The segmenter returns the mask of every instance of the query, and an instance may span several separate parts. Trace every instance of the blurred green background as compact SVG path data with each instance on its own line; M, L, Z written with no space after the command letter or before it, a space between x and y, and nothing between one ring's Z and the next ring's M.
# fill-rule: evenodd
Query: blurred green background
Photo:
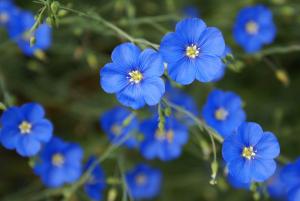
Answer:
M148 1L136 0L68 0L59 2L63 5L85 12L92 11L118 26L137 38L144 38L157 44L165 33L174 29L174 25L178 19L183 18L183 9L188 6L193 6L198 9L200 16L210 26L216 26L222 30L227 44L231 46L236 59L243 63L244 67L238 72L227 70L225 77L219 83L209 84L194 83L183 89L195 98L200 110L209 92L215 87L236 92L243 98L248 121L258 122L267 130L273 131L279 139L281 144L281 151L288 159L296 159L300 154L300 117L300 61L299 52L291 52L284 54L273 54L260 58L245 55L242 49L235 44L232 37L232 29L237 12L245 6L260 3L267 5L273 12L278 31L275 42L267 47L300 45L300 2L296 0L269 0L263 1L241 0L152 0ZM55 127L55 134L67 140L79 142L84 148L86 158L91 154L100 154L109 144L107 138L99 126L98 119L102 112L114 106L119 105L114 96L104 93L99 85L99 69L110 60L110 54L113 48L125 40L120 37L97 22L69 13L60 19L59 27L53 29L53 45L46 53L46 60L25 57L14 43L8 41L7 33L0 29L0 78L5 91L1 90L1 100L8 93L16 105L31 101L39 102L46 107L48 117L52 120ZM190 143L185 146L184 153L180 159L166 163L158 161L149 161L153 166L161 168L164 175L164 181L162 191L157 200L170 201L210 201L217 200L228 201L253 200L250 192L232 189L226 182L220 172L219 185L213 186L209 185L210 175L209 162L203 159L203 153L191 138ZM38 178L34 175L27 159L19 157L14 151L8 151L0 146L0 200L30 200L32 195L38 195L43 187ZM144 161L137 151L129 151L121 148L118 153L124 154L128 168L137 163ZM29 9L36 13L40 7L32 1L24 1L20 0L15 3L23 9ZM109 177L114 174L117 164L113 157L103 164L106 173ZM276 69L286 70L290 81L287 86L275 76ZM145 109L138 112L142 118L146 112ZM26 191L28 196L24 197L17 195ZM47 198L41 200L59 200L59 198ZM73 200L85 200L82 198L73 198ZM218 157L221 161L220 150Z

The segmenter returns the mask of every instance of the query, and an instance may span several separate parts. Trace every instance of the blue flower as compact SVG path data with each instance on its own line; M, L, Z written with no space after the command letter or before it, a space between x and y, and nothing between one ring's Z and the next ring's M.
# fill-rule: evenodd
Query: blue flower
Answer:
M167 161L172 160L178 158L181 154L183 145L187 144L188 138L188 129L183 125L179 123L174 117L166 118L165 125L165 132L161 132L158 128L158 124L159 122L157 117L145 121L141 123L140 128L141 133L144 134L144 139L140 145L140 149L143 156L147 159L151 159L158 158L163 161Z
M44 117L45 113L44 109L41 105L34 103L28 103L18 107L11 107L6 110L3 114L0 121L2 126L0 134L0 141L4 147L11 150L15 149L21 156L28 157L36 155L40 151L42 143L46 143L52 138L53 127L51 122Z
M18 11L18 10L12 2L7 0L0 0L0 27L5 27L7 28L9 26L12 16L16 15Z
M198 116L199 115L198 110L198 108L193 98L179 89L171 86L172 85L168 82L167 81L166 88L166 98L171 102L181 107L190 112L196 116ZM188 116L178 112L179 111L173 110L172 109L172 113L175 117L177 119L185 124L189 126L194 124L194 121L189 117Z
M23 11L24 12L19 12L19 14L12 18L11 21L9 28L9 35L12 39L16 41L19 47L25 55L30 56L37 54L43 50L45 50L49 48L51 44L52 40L52 32L50 27L46 24L45 23L40 25L34 33L29 33L29 31L35 22L33 14L31 12ZM34 36L36 40L35 44L32 46L30 46L30 40L32 36Z
M165 91L164 81L160 77L164 72L164 67L162 58L158 53L151 49L147 49L142 52L138 47L131 43L124 43L115 48L112 53L112 63L106 64L102 69L100 73L100 83L104 91L108 93L115 93L119 102L134 109L138 109L142 107L146 104L151 105L156 105L160 100Z
M188 18L177 23L175 32L169 33L164 36L160 45L160 51L165 61L168 65L168 72L171 78L177 82L184 85L190 84L196 79L202 82L210 82L217 78L217 77L224 68L221 58L225 48L225 43L221 32L217 28L211 27L206 27L206 24L201 19L195 18Z
M281 167L277 167L277 169L275 173L267 182L267 190L269 194L270 197L276 199L280 199L284 198L287 194L287 191L286 186L281 177L282 172L282 168Z
M273 21L272 12L266 7L262 5L252 6L243 8L239 13L236 18L236 20L233 32L234 38L239 45L243 47L246 52L251 53L259 51L263 45L272 43L275 37L276 33L276 27Z
M128 135L132 135L123 143L129 148L136 148L139 144L139 142L136 137L136 136L132 134L137 131L139 127L139 123L137 118L136 118L134 113L133 113L128 110L121 107L116 107L114 108L109 110L104 113L100 118L100 123L102 128L107 135L109 139L112 143L117 144L121 143Z
M65 142L57 137L53 137L51 141L45 145L40 154L38 158L34 167L34 173L41 177L42 182L48 187L59 187L66 183L70 184L76 181L81 176L82 170L82 164L81 164L83 156L83 151L79 145L74 143Z
M126 180L129 192L129 193L133 198L138 200L143 199L150 199L155 197L159 194L161 187L162 180L162 176L161 172L157 169L155 169L143 164L138 164L135 168L131 170L126 173Z
M231 134L245 121L246 117L245 113L242 108L242 101L239 96L232 92L227 92L219 90L213 90L209 95L206 103L203 107L202 114L207 124L214 128L221 135L225 138Z
M250 123L244 123L238 128L237 133L231 135L225 139L223 144L222 151L223 158L227 165L230 176L231 175L243 183L258 182L262 182L266 180L271 177L274 173L276 169L276 163L274 159L279 155L280 151L279 143L273 133L269 132L264 132L260 126L256 123L248 122Z
M190 5L191 6L187 6L183 8L183 12L184 16L192 18L198 18L200 15L198 8L194 6Z
M106 187L106 180L104 172L99 164L94 169L91 174L91 178L88 181L84 186L84 190L91 199L97 201L102 200L103 194L103 192ZM85 167L85 171L89 169L95 162L96 160L96 158L92 156L88 161Z

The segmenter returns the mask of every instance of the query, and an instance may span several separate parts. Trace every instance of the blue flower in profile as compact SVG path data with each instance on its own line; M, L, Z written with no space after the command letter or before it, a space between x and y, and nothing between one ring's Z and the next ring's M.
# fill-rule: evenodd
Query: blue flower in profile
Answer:
M128 189L130 196L134 198L135 200L146 199L151 199L155 197L159 194L161 187L162 179L162 175L160 171L160 170L152 168L148 166L143 164L138 164L135 168L131 170L126 173L126 181Z
M120 107L116 107L114 108L109 110L104 113L100 118L100 123L102 128L107 135L110 141L115 144L118 144L124 141L124 138L129 138L123 143L129 148L136 148L139 144L139 140L138 142L137 136L133 135L139 128L139 123L134 113L124 108ZM128 137L128 135L132 135L133 136Z
M164 72L164 67L162 57L158 53L151 49L147 49L141 52L141 51L138 47L131 43L123 43L115 48L112 53L112 63L106 64L100 72L100 83L104 91L108 93L115 93L119 102L134 109L138 109L142 107L146 104L151 106L158 104L165 91L164 81L160 77Z
M199 114L198 111L199 111L196 103L192 96L189 95L185 93L181 90L177 88L171 86L171 85L168 81L166 84L166 92L165 96L170 102L179 106L190 112L196 116L200 115ZM184 123L184 124L189 126L194 124L194 121L189 117L175 110L172 110L172 113L176 119L180 120L179 121Z
M277 167L275 174L266 182L267 186L267 190L270 197L276 199L283 199L286 197L287 193L287 191L286 186L281 177L282 167Z
M246 114L242 108L242 101L239 96L232 92L228 92L214 89L208 96L207 101L203 107L202 113L203 117L207 124L215 129L221 135L225 138L230 135L244 122L246 118Z
M147 159L151 159L158 158L163 161L167 161L172 160L177 158L181 155L182 151L182 147L187 143L188 139L188 131L187 127L179 123L176 119L172 117L166 118L164 132L162 132L158 127L159 121L157 117L156 118L148 119L141 123L140 128L141 133L144 134L144 139L141 143L140 148L141 154Z
M270 178L275 172L276 168L276 163L274 159L279 155L280 151L279 143L273 133L269 132L264 132L260 126L256 123L251 122L242 124L238 129L237 132L231 135L225 139L223 144L222 151L223 158L227 165L229 174L236 178L238 180L243 183L258 182L263 182Z
M9 26L12 16L16 15L18 11L18 10L12 2L8 0L0 0L0 27L5 27L7 28Z
M263 45L270 44L272 43L275 37L276 33L276 27L273 21L272 12L266 7L262 5L254 5L256 6L251 6L243 8L236 17L236 21L234 27L233 33L235 41L241 46L243 47L246 52L251 53L257 52L261 49Z
M44 23L40 25L34 33L30 33L29 30L31 29L35 22L33 14L31 12L23 11L24 12L19 12L19 14L13 17L11 20L9 28L9 37L16 41L19 47L25 55L30 56L36 55L40 54L43 50L45 50L49 48L52 42L52 33L51 29L48 25ZM32 46L30 46L30 40L32 36L34 36L36 40L35 44Z
M66 142L56 137L53 137L50 142L45 145L38 157L36 163L34 167L34 171L36 175L40 176L41 179L45 186L53 188L62 186L66 183L69 184L75 182L81 176L82 170L82 164L81 164L83 156L83 151L79 145L75 143Z
M2 127L0 134L0 140L3 146L8 149L12 150L16 149L17 153L24 157L28 157L36 155L40 151L42 144L46 143L52 138L53 127L51 122L45 118L45 113L44 108L40 105L36 103L28 103L18 107L11 107L4 111L0 120Z
M170 77L179 84L186 85L191 83L196 79L202 82L209 82L215 80L220 73L224 69L224 65L222 64L221 57L225 48L225 43L221 32L217 28L211 27L207 27L205 23L201 19L195 18L187 18L177 23L175 31L164 36L160 45L160 51L167 65L168 72Z
M106 187L106 178L104 172L99 164L92 171L90 179L86 182L84 186L84 190L91 199L95 201L99 201L102 200L103 194L103 192ZM96 158L92 156L88 161L84 169L85 169L86 172L96 161Z

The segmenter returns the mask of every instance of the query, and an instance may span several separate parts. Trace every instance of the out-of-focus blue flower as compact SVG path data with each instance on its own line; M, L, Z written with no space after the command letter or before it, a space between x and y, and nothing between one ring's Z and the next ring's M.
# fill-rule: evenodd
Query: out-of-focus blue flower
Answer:
M280 152L280 148L277 139L273 133L269 132L264 132L260 126L256 123L251 122L247 123L244 123L238 128L237 133L235 133L226 138L225 139L223 144L222 151L223 158L227 164L229 174L244 183L257 182L261 182L265 181L271 177L275 173L276 167L276 163L274 159L278 156Z
M243 47L246 52L251 53L259 51L263 45L270 44L272 43L275 37L276 33L276 27L273 21L272 12L266 7L262 5L252 6L243 8L239 13L236 18L236 20L233 32L234 38L237 43Z
M144 134L144 139L140 146L141 154L147 159L151 159L158 158L163 161L167 161L172 160L178 158L181 154L182 150L182 146L186 144L188 140L188 129L183 125L179 123L176 119L172 117L166 118L165 125L165 132L160 131L158 128L158 124L159 122L157 117L145 121L141 123L140 128L141 133Z
M247 183L241 182L239 179L229 174L227 177L228 180L231 186L237 189L242 189L249 190L251 185L250 181L249 183Z
M32 56L39 53L40 51L45 50L49 48L52 42L52 32L50 27L46 24L45 23L40 25L35 32L31 34L29 31L34 24L35 20L33 15L31 12L23 11L17 15L12 18L10 23L9 30L9 37L16 41L19 47L25 55L30 56ZM30 46L30 40L32 36L34 36L36 40L35 44L32 46Z
M164 81L160 77L164 72L164 67L162 58L160 54L151 49L147 49L142 52L138 47L131 43L123 43L115 48L112 53L112 63L106 64L100 72L100 83L104 91L108 93L115 93L119 102L134 109L138 109L147 104L151 106L158 104L165 91Z
M90 179L85 183L84 188L85 191L89 197L93 200L97 201L102 200L103 196L103 192L106 187L106 178L104 172L99 164L92 171ZM88 161L84 169L87 170L95 163L96 159L96 158L92 156Z
M168 65L168 71L171 78L177 82L184 85L190 84L196 79L202 82L209 82L215 80L218 76L224 69L224 65L222 64L221 57L225 48L225 43L221 32L217 28L211 27L207 27L205 23L201 19L195 18L188 18L177 23L175 31L164 36L160 45L160 51L165 61Z
M162 179L162 175L160 171L160 170L152 168L148 166L143 164L138 164L135 168L131 170L126 173L126 180L128 188L129 193L133 198L138 200L143 199L150 199L155 197L159 194L161 187Z
M224 77L226 69L227 66L223 63L224 69L223 67L223 71L220 71L218 75L213 81L215 82L219 81ZM226 58L227 55L232 53L232 52L230 47L226 45L225 48L225 49L222 56L221 57L222 59Z
M181 90L177 88L172 87L170 83L168 81L166 84L166 93L165 95L168 100L173 103L181 107L190 112L196 116L198 116L199 115L198 110L198 108L193 98L194 97L192 97L185 93ZM194 121L186 115L183 114L176 111L177 110L172 110L172 115L174 115L176 119L177 119L187 125L193 125L194 123Z
M0 0L0 27L5 27L7 28L9 26L12 16L16 15L18 12L18 10L12 2L8 0Z
M246 118L246 114L242 108L242 101L240 97L236 94L232 92L227 92L219 90L213 90L209 95L206 103L203 108L202 113L203 117L208 125L212 127L221 135L225 138L230 135L244 122Z
M198 8L194 6L187 6L183 8L183 15L186 17L192 18L196 18L200 17L200 14Z
M81 164L83 156L83 151L79 145L75 143L64 142L64 141L54 136L49 143L47 143L40 153L38 158L34 167L34 173L41 177L42 182L48 187L59 187L66 183L70 184L74 182L81 176L82 170L82 164Z
M281 173L282 169L281 167L277 167L277 169L275 173L267 182L267 190L269 194L270 197L276 199L284 199L287 194L287 190L286 186L283 181L281 177Z
M104 131L107 135L109 139L112 143L117 144L125 140L123 139L125 138L129 138L123 143L129 148L136 148L139 144L139 142L136 137L137 136L132 135L132 133L137 131L139 127L139 123L138 120L133 113L126 109L121 107L116 107L107 111L101 116L100 121L101 126ZM133 136L128 137L128 135L131 135Z
M2 128L0 134L0 141L4 147L11 150L15 149L21 156L28 157L36 155L40 151L42 143L46 143L52 138L53 127L51 122L45 118L45 113L44 108L40 105L36 103L28 103L18 107L11 107L6 110L3 114L1 118L1 122Z

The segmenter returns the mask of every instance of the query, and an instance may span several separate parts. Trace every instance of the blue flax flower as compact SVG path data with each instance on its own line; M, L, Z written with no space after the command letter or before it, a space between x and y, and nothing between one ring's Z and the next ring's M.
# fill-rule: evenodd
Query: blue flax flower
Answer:
M39 26L34 32L35 33L30 33L29 31L35 22L33 14L31 12L23 11L24 12L19 12L19 14L12 18L11 21L9 28L9 34L12 39L16 41L19 47L25 55L30 56L37 55L41 53L42 51L47 49L50 47L52 40L52 33L51 29L48 25L44 23ZM35 44L32 46L30 46L30 40L32 36L34 36L36 40Z
M102 200L103 196L103 192L106 187L106 178L104 172L99 164L92 171L90 179L86 182L84 186L84 190L87 194L92 200L98 201ZM95 163L96 159L96 158L92 156L88 161L85 167L85 171L87 170Z
M64 142L64 141L54 136L51 141L47 143L39 155L35 164L34 169L35 174L39 176L44 184L48 187L59 187L66 183L70 184L76 181L80 176L82 172L82 164L81 164L83 156L83 151L79 145L75 143Z
M236 18L236 20L233 32L234 38L239 45L243 47L246 52L251 53L259 51L263 45L272 43L275 37L276 33L276 27L273 21L272 12L266 7L262 5L252 6L243 8L239 13Z
M264 132L260 126L256 123L248 122L250 123L244 123L238 128L237 133L231 135L225 139L223 144L222 151L223 158L227 164L229 173L231 175L240 181L244 183L257 182L262 182L266 180L271 177L274 173L276 169L276 163L274 159L279 155L280 151L279 143L273 133L269 132Z
M151 199L155 197L159 194L161 187L162 179L162 175L160 171L160 170L152 168L148 166L143 164L138 164L135 168L131 170L126 173L126 180L128 188L129 193L133 198L138 200L143 199Z
M44 109L41 105L34 103L28 103L18 107L11 107L5 110L0 120L2 127L0 134L0 141L4 147L11 150L16 149L17 153L24 157L28 157L36 155L40 151L42 143L46 143L52 138L53 127L51 122L45 118L45 113Z
M12 2L8 0L0 0L0 27L5 27L7 28L9 26L12 16L16 15L18 12L18 10Z
M211 27L207 27L205 23L201 19L195 18L188 18L177 23L175 31L164 36L160 45L160 51L167 65L168 71L171 78L180 84L186 85L191 83L196 79L202 82L209 82L215 80L220 73L220 71L223 71L224 65L222 64L221 57L225 48L225 43L221 32L217 28Z
M139 128L139 124L138 120L135 115L135 114L124 108L120 107L116 107L107 111L101 116L100 121L101 126L104 131L107 135L110 141L115 144L121 143L124 139L125 138L129 138L123 143L129 148L136 148L139 144L138 140L134 134L138 129ZM128 136L128 135L133 135L129 137Z
M208 125L212 127L221 135L225 138L231 134L245 121L246 117L244 110L242 108L242 101L239 96L232 92L227 92L219 90L213 90L209 95L206 103L203 108L202 113L203 117Z
M100 83L104 91L108 93L115 93L119 102L134 109L138 109L142 107L146 104L151 105L156 105L160 100L165 91L164 81L160 77L164 72L164 67L162 58L158 53L151 49L147 49L141 52L141 51L138 47L131 43L124 43L115 48L112 53L112 63L106 64L100 72Z
M284 167L283 168L281 172L280 177L286 187L288 200L291 201L299 201L300 199L300 158L294 162L289 164Z
M147 159L151 159L158 158L163 161L167 161L172 160L178 158L181 154L183 145L187 144L188 138L188 130L185 126L180 124L175 118L171 117L166 119L163 133L158 127L159 122L158 118L153 118L145 121L141 123L140 128L141 133L144 134L144 139L140 146L141 154Z

